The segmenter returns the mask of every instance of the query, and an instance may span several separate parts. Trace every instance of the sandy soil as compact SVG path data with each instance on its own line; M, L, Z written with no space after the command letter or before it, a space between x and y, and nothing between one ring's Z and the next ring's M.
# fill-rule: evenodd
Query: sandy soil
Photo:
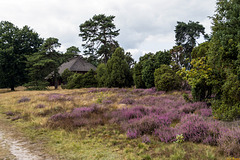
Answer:
M25 138L23 134L20 133L17 129L10 125L10 123L4 119L3 115L0 115L0 160L46 160L46 159L50 160L54 160L58 158L55 158L51 157L45 153L43 153L43 147L42 149L40 144L32 143Z

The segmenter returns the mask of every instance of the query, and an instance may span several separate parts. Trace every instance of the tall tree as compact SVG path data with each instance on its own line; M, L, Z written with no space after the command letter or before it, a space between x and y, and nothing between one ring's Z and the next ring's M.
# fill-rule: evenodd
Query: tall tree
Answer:
M64 54L66 58L67 59L71 58L75 56L78 56L80 52L79 48L74 46L70 46L72 47L67 48L66 53Z
M35 32L27 26L22 27L24 28L19 28L10 22L6 21L1 21L0 24L0 75L1 79L0 84L1 87L10 87L13 91L16 86L21 85L27 82L28 79L26 70L26 56L29 55L33 54L34 52L38 51L39 46L42 44L43 40L39 37L38 33Z
M124 50L123 49L119 47L120 48L117 48L113 54L113 55L107 63L107 73L108 79L107 81L108 87L129 87L131 84L130 79L128 78L132 77L130 75L130 69L127 62L125 58Z
M31 78L31 82L26 86L28 86L32 89L45 89L46 85L48 85L44 82L46 82L45 78L50 74L53 78L55 86L55 89L57 89L58 85L57 79L58 75L58 68L62 61L62 57L63 57L56 49L62 45L59 43L57 38L47 38L41 47L39 52L37 52L30 56L28 56L28 60L29 70L30 71L29 75Z
M214 111L219 118L228 120L236 118L240 116L240 53L240 0L217 0L217 8L213 17L212 16L213 24L212 31L213 29L212 37L210 43L210 47L208 55L208 62L213 70L215 78L213 82L215 92L218 96L219 100L213 106Z
M190 69L191 55L191 53L193 49L196 45L197 43L196 39L200 38L200 34L205 35L205 28L198 22L189 21L188 23L182 22L177 22L177 26L175 28L175 37L176 45L178 46L182 46L183 48L183 50L185 62L184 66L188 69ZM189 59L189 61L186 61L186 59Z
M103 63L107 63L113 53L118 46L119 46L117 41L113 39L118 36L120 30L116 28L115 24L113 23L115 16L107 16L103 14L98 14L100 15L94 15L91 19L86 21L82 24L80 26L80 32L79 36L81 36L84 43L82 46L83 46L85 50L84 51L85 55L88 55L90 60L99 60L103 62Z

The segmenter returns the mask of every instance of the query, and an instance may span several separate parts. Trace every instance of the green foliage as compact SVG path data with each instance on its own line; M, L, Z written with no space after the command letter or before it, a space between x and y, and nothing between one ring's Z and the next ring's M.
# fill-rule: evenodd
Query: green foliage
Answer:
M238 79L237 75L233 74L234 73L229 72L226 80L222 87L222 91L221 100L218 100L214 101L213 106L214 112L216 117L220 119L227 120L232 120L236 118L240 117L240 83Z
M91 69L90 71L89 71L85 74L84 74L82 83L83 87L88 88L93 87L97 87L98 82L97 81L96 77L95 76L96 72Z
M142 78L142 69L143 67L141 63L137 63L134 67L133 75L134 83L137 89L138 88L146 88L145 84Z
M85 50L84 52L86 56L87 55L90 56L90 60L96 60L98 59L106 64L117 47L119 46L117 42L117 41L113 39L118 36L120 30L117 30L115 24L113 23L115 16L107 16L103 14L98 14L100 15L94 15L91 19L86 21L82 24L80 26L80 32L79 36L81 36L84 43L83 46Z
M24 84L24 87L28 88L26 89L29 90L46 90L48 85L50 84L46 81L36 80L37 81L32 81L28 83Z
M183 48L183 53L184 53L183 57L179 57L182 59L178 61L182 62L180 63L184 63L184 65L187 69L191 69L190 68L189 62L191 62L191 53L193 49L196 45L196 39L200 38L200 34L204 35L205 33L205 28L198 22L189 21L188 23L182 22L177 22L177 26L175 28L175 34L176 42L177 46L182 46Z
M98 87L106 87L107 85L106 80L107 82L107 69L106 64L102 63L103 64L99 64L96 71L97 74L96 77L98 83Z
M70 46L72 47L67 48L65 55L64 53L65 59L69 59L75 56L78 56L80 52L79 48L74 46Z
M154 73L155 69L160 67L163 64L170 65L171 60L171 56L169 52L170 51L158 51L160 52L156 52L156 54L150 53L143 55L145 56L140 57L140 61L136 64L135 65L133 72L134 83L135 83L136 88L151 88L155 86L154 81Z
M205 42L198 45L198 46L194 48L191 54L192 58L194 59L200 57L206 57L207 55L208 50L209 52L209 44L211 43L207 42Z
M66 87L67 89L82 88L83 86L82 82L83 78L83 74L74 73L73 75L68 78L68 83Z
M28 80L28 71L26 71L26 57L27 55L31 55L35 52L37 52L39 47L42 43L43 41L36 32L35 32L27 26L22 27L24 28L19 28L13 24L9 22L5 21L1 21L0 24L0 75L1 79L0 84L1 87L10 87L13 91L15 86L21 85L27 82Z
M240 116L239 109L240 102L239 93L239 85L240 81L239 74L239 61L240 45L239 47L240 39L240 21L239 16L240 6L238 0L228 0L230 1L217 0L217 8L215 13L212 18L213 24L212 31L213 29L212 37L210 43L210 47L208 55L208 62L213 70L215 78L213 82L213 87L214 91L217 96L217 100L213 104L214 114L221 119L229 120L234 119Z
M183 134L179 134L181 135L176 135L176 139L175 143L183 143L184 142L184 138Z
M169 51L159 51L154 55L155 67L155 68L159 68L162 64L169 65L170 65L171 61L171 55Z
M25 85L29 87L30 88L36 88L40 87L35 85L39 85L48 84L46 83L36 83L39 81L43 82L46 81L46 76L49 80L52 76L55 84L55 88L57 88L57 83L58 72L58 68L61 63L61 59L62 55L58 52L55 50L61 45L56 38L48 38L43 44L40 49L39 52L37 52L29 56L27 56L28 64L28 68L30 80L31 81ZM43 86L39 88L44 88L44 86Z
M95 72L92 70L89 71L85 74L76 73L69 77L68 79L68 83L66 87L67 89L82 88L97 87L97 81L95 77Z
M155 86L154 83L154 73L155 69L153 57L143 62L142 76L143 82L144 80L145 85L147 88L151 88Z
M69 70L70 69L65 69L61 76L63 84L67 84L68 82L69 77L73 75L74 73Z
M188 94L184 93L183 96L184 100L188 103L193 101L190 99Z
M179 89L180 87L180 82L181 82L179 78L176 74L169 66L165 65L161 65L160 68L156 69L154 73L154 77L155 87L158 89L156 90L169 91L176 89Z
M125 58L124 50L121 48L117 48L115 52L113 53L112 57L107 63L107 77L108 75L107 86L110 87L129 87L131 84L131 79L129 79L133 76L131 76L130 69L127 62Z
M177 73L183 76L183 79L188 81L192 88L192 93L194 101L202 101L211 96L212 84L213 79L214 81L214 77L212 72L212 68L208 65L206 61L207 61L206 57L200 57L202 58L193 59L191 63L192 67L191 70L187 70L184 68L180 71Z

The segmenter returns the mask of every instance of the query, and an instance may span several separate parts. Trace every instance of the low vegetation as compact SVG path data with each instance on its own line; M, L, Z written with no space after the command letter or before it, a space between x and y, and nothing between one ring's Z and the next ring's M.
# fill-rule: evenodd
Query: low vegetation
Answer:
M240 147L240 130L238 125L234 125L216 120L212 114L212 110L206 102L197 102L193 103L184 101L183 94L191 96L187 91L166 93L162 91L158 91L154 88L148 89L130 89L102 88L90 88L88 89L36 91L26 91L6 92L2 91L0 98L0 110L13 124L17 126L29 137L35 142L39 142L46 147L46 152L54 155L58 155L59 159L224 159L234 157L238 159Z

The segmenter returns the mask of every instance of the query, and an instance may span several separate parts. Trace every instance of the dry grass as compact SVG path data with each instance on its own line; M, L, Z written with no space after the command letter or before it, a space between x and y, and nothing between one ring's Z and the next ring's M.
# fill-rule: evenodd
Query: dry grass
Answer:
M53 154L62 155L62 159L144 159L225 159L225 157L218 153L216 147L213 147L199 144L189 143L185 143L181 145L175 144L166 144L158 141L152 137L151 138L152 144L143 144L141 138L135 139L128 139L125 133L119 130L119 126L110 125L98 126L90 128L86 127L78 128L69 132L69 131L60 128L58 129L54 128L54 129L48 127L48 121L51 116L58 113L71 112L74 108L87 107L96 103L108 108L109 110L130 107L132 105L124 104L120 104L120 101L125 98L130 98L137 101L149 96L150 95L140 95L131 93L132 89L127 89L124 91L119 92L119 90L115 91L97 92L88 92L93 89L89 89L61 90L63 89L54 90L51 88L47 91L24 91L24 88L17 88L15 92L11 92L6 89L0 89L0 107L2 112L13 112L14 116L9 116L7 117L15 121L13 123L23 130L25 134L33 140L44 143L47 150ZM28 97L30 101L19 103L19 100L24 97ZM177 97L181 97L181 93L177 92L173 92L170 94ZM111 101L111 103L106 103L105 105L104 101ZM51 95L55 95L55 97L51 99ZM59 99L54 100L57 96ZM165 94L160 96L166 96ZM43 107L38 107L40 105Z

